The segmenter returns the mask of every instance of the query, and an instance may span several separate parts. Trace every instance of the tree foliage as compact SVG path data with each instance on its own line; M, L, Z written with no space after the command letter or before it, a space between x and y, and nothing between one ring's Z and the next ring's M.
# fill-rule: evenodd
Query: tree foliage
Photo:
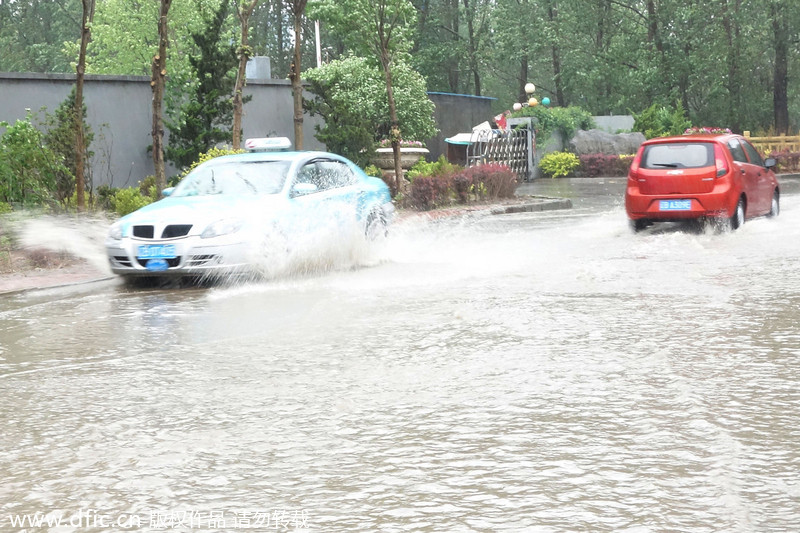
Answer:
M692 123L742 130L796 130L800 123L800 3L794 0L705 0L410 0L308 0L309 15L303 19L302 33L310 37L314 18L322 21L322 56L325 61L352 54L373 58L375 49L364 33L373 24L367 15L379 6L398 8L405 16L397 50L410 52L410 64L426 78L429 90L496 97L494 112L505 110L524 96L524 83L535 82L539 99L546 96L561 107L579 106L595 115L640 113L651 106L670 107L680 101ZM0 71L69 72L78 54L79 0L0 0ZM158 3L124 0L98 1L89 49L89 73L146 75L158 42L153 27L158 14ZM274 77L287 79L294 43L290 9L284 0L261 0L251 19L253 53L271 57ZM214 11L223 0L175 0L171 16L169 83L181 88L189 76L189 57L198 53L190 35L204 27L202 12ZM225 31L235 43L238 23L232 15L225 22ZM302 64L313 64L313 42L305 39Z
M6 130L0 137L0 203L18 204L24 207L30 206L55 205L55 198L53 194L60 177L68 175L69 170L55 153L44 144L42 134L33 124L33 115L29 112L24 120L17 120L13 125L6 122L0 122L0 127Z
M233 114L232 97L238 60L235 46L224 39L224 23L228 16L228 3L222 3L207 19L204 29L190 35L199 51L198 55L189 57L191 76L180 93L171 95L173 104L170 108L175 117L165 122L170 131L169 144L165 151L165 157L179 167L189 166L202 153L219 143L232 141L231 127Z
M55 193L56 198L65 208L75 189L77 160L75 146L76 133L75 98L76 91L74 87L70 94L59 106L52 115L47 113L44 123L45 130L42 136L42 141L57 157L64 166L68 172L56 172ZM84 151L84 160L87 161L92 157L93 153L90 149L94 136L92 129L86 122L87 109L84 104L81 119L83 123ZM90 185L91 177L84 180Z
M368 160L375 145L380 139L388 137L391 128L385 84L380 70L369 59L353 56L348 56L339 60L332 61L319 68L307 71L306 79L309 83L309 91L315 96L304 103L310 113L321 115L326 122L317 129L317 138L331 150L346 156L363 165ZM401 62L395 69L395 94L397 99L398 119L403 126L404 140L426 140L437 133L432 119L433 105L427 97L424 78L406 64Z

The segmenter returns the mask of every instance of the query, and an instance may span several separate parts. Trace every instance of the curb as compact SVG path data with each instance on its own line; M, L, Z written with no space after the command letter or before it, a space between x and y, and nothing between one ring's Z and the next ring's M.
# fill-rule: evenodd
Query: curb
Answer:
M0 289L0 297L13 296L31 292L51 289L55 289L67 287L85 285L109 281L115 279L114 275L105 277L78 279L57 283L32 283L16 288L6 290Z
M563 198L542 198L532 202L515 205L497 206L490 209L490 214L494 215L520 213L527 212L536 212L569 209L573 207L572 200Z

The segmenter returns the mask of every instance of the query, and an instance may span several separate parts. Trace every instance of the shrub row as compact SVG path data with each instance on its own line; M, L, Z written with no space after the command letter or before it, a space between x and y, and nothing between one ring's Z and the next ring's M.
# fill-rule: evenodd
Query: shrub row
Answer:
M787 150L773 152L768 156L776 159L778 172L800 172L800 152Z
M627 176L627 174L634 156L632 155L611 155L610 154L585 154L579 156L580 163L579 170L582 176L588 177L613 176Z
M490 200L513 197L516 189L517 181L517 176L510 168L501 164L491 163L451 172L432 175L417 175L412 181L409 201L412 207L424 210L456 204L465 204L475 201Z

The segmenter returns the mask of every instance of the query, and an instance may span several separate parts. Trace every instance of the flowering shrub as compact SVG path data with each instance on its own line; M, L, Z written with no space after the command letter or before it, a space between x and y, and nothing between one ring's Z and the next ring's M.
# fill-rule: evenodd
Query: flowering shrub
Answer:
M684 135L705 134L731 134L732 132L729 128L707 127L691 127L684 130Z
M451 204L452 176L418 176L412 183L410 197L411 205L417 209L426 210Z
M517 181L517 176L510 168L505 165L493 163L466 168L456 173L449 172L432 175L417 175L411 183L410 202L413 207L424 210L450 205L453 203L466 204L472 201L513 197L516 189Z
M779 172L800 172L800 152L785 149L785 150L772 152L767 156L775 159L777 163L776 170Z
M472 186L472 192L476 197L476 199L487 199L508 198L513 197L516 189L517 181L517 176L508 166L496 163L491 163L467 168L458 175L469 181Z
M596 177L601 176L605 177L620 176L626 176L632 162L634 155L612 155L598 153L594 154L583 154L578 156L580 163L579 172L586 177Z
M423 148L425 147L423 143L419 141L412 141L400 140L400 148ZM383 138L378 144L378 148L388 148L392 146L390 139Z

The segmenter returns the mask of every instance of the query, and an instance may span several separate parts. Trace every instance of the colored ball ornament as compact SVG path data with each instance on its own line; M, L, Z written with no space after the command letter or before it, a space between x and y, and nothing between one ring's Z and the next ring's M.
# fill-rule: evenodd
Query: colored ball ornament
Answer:
M550 104L550 100L548 97L544 97L541 102L543 105L547 106Z
M537 99L535 98L530 98L528 105L532 107L537 106L539 103Z

